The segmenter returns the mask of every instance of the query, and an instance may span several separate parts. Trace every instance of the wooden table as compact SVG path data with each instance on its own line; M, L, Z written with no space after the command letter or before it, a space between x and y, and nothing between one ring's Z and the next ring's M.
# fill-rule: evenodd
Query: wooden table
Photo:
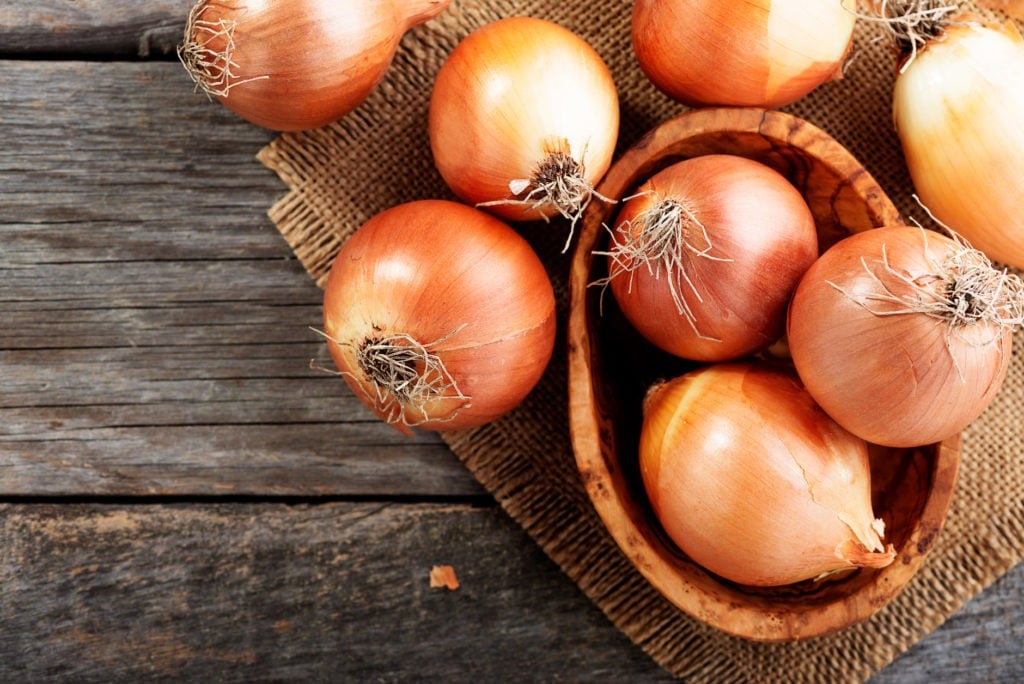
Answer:
M358 404L339 379L310 366L330 364L312 327L320 322L320 294L265 214L286 188L254 156L273 137L196 94L174 54L188 2L5 0L0 12L0 544L0 681L125 681L145 678L517 681L526 680L659 681L666 675L610 623L494 502L436 436L401 437ZM1024 568L1019 566L874 679L878 682L1011 681L1024 679ZM429 587L428 572L437 564L452 564L462 585L456 591Z

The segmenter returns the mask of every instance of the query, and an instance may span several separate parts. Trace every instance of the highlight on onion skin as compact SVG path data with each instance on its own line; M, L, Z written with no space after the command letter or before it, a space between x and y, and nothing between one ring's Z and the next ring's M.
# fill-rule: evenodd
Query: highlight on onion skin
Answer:
M880 568L889 565L896 555L893 546L883 544L884 523L872 514L871 477L867 444L831 420L805 391L790 368L757 362L731 362L707 365L651 387L645 400L639 458L643 483L655 515L668 537L697 564L724 579L750 586L780 586L818 578L859 567Z
M958 3L935 0L894 0L885 4L885 20L880 23L892 34L901 53L893 94L893 119L916 194L939 220L994 260L1011 267L1024 268L1024 153L1024 40L1014 22L996 23L958 11Z
M853 40L856 4L853 0L774 0L770 2L724 2L720 0L636 0L632 18L632 44L639 65L654 84L673 99L690 106L729 105L777 108L794 102L826 82L839 78Z
M839 424L868 441L893 448L937 443L963 430L985 410L1000 389L1010 361L1013 333L1024 321L1024 285L1018 276L994 268L988 258L956 237L918 227L892 226L857 233L831 246L807 272L794 293L788 316L788 343L792 360L808 392Z
M418 200L399 205L372 217L343 244L332 266L325 288L323 307L324 335L336 367L350 388L375 414L407 435L413 426L441 432L476 427L500 418L523 401L543 375L553 352L556 327L554 292L547 271L527 241L497 218L463 204L441 200Z
M190 12L178 55L197 87L249 122L276 131L295 131L320 127L340 118L361 104L384 78L405 32L443 12L451 0L197 0Z
M530 17L510 17L482 26L465 37L447 58L436 77L430 101L428 123L431 148L436 167L450 188L464 201L511 221L533 221L562 216L575 222L594 195L594 187L610 166L619 132L618 94L610 70L597 52L581 37L553 22Z
M818 239L813 215L799 191L778 172L761 163L738 156L718 154L690 158L657 172L626 199L618 214L607 253L608 277L600 284L607 284L627 319L645 338L669 353L696 361L724 361L751 354L774 344L784 333L787 306L792 292L803 273L818 256Z

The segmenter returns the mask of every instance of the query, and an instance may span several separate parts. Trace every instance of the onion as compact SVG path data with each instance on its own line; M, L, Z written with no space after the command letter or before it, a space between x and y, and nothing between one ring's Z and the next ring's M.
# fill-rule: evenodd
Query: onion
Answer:
M608 170L617 140L619 119L618 96L610 71L596 51L580 37L556 24L536 18L516 17L495 21L474 31L453 50L436 77L429 108L429 137L436 167L452 190L467 203L479 205L506 219L518 221L548 219L559 214L576 221L593 196L593 187Z
M916 193L940 222L959 233L994 260L1018 268L1024 268L1024 102L1024 41L1012 22L1001 25L953 14L955 4L924 0L886 2L886 23L895 33L904 54L893 92L893 110L896 127Z
M652 176L621 208L608 253L608 283L626 318L645 338L664 350L681 357L705 362L732 359L766 348L783 335L788 300L799 279L819 253L814 218L800 192L779 173L759 162L733 155L707 155L678 162Z
M178 55L199 89L222 102L226 107L251 123L275 130L303 130L331 123L356 107L371 93L389 68L403 33L446 10L451 0L197 0L190 13Z
M792 103L826 82L839 77L853 37L855 0L779 0L751 2L724 2L720 0L636 0L632 20L632 42L637 61L650 80L669 96L687 105L740 105L773 108Z
M420 200L392 207L371 218L342 245L329 273L323 301L324 332L335 365L350 387L378 416L408 435L412 425L432 430L453 430L478 426L498 418L518 405L539 381L552 355L555 332L555 305L553 289L546 270L527 241L497 218L465 205L441 200Z
M870 442L895 447L931 444L958 433L982 413L996 394L1008 370L1013 330L1024 322L1024 284L1018 276L995 270L987 258L955 237L917 227L893 226L857 233L836 243L809 269L796 289L789 311L788 342L793 362L809 393L840 425Z
M651 388L645 400L639 459L644 485L655 514L668 536L696 563L723 578L746 585L780 586L856 567L884 567L893 561L895 549L882 547L883 522L872 514L870 468L867 444L839 427L817 406L788 369L738 362L708 365Z

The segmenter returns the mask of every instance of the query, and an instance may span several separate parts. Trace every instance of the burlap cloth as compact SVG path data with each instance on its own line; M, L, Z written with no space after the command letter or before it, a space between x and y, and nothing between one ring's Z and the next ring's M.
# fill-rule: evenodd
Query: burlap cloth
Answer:
M538 387L518 410L491 425L443 437L458 457L495 498L624 633L670 673L697 681L863 681L944 621L952 613L1023 558L1024 545L1024 334L1017 333L1009 375L993 406L966 432L959 486L941 539L917 575L895 601L869 620L833 635L790 644L762 644L724 635L689 618L663 599L628 562L600 523L577 476L568 431L564 328L570 255L561 253L567 225L539 222L519 226L548 265L560 305L561 332L552 365ZM445 14L407 34L383 84L361 107L336 124L308 132L280 136L259 153L261 162L278 173L290 189L268 212L311 276L321 285L336 251L347 235L375 213L400 202L425 198L454 198L432 165L425 122L432 79L446 55L472 28L509 15L530 15L550 19L579 33L593 45L611 67L620 91L622 118L620 151L656 124L684 110L654 90L636 66L629 41L632 2L625 0L455 0ZM920 219L891 122L890 101L895 62L876 25L860 22L853 57L842 80L824 87L787 109L824 129L859 157L906 216Z

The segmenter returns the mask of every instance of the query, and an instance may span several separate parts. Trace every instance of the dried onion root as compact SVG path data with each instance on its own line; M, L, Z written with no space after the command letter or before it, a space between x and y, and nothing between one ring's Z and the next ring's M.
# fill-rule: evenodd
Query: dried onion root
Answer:
M635 273L642 268L655 279L666 278L671 296L679 315L683 316L699 339L712 340L718 339L702 334L697 325L697 318L683 294L684 289L690 291L699 303L703 301L699 290L690 275L689 261L691 256L725 262L733 260L710 254L713 247L707 230L693 211L687 208L684 202L671 198L663 199L654 194L655 204L632 219L624 221L615 229L619 236L609 251L595 251L595 255L609 257L609 275L591 284L606 288L613 278L628 276L631 291Z
M361 388L372 409L387 423L408 428L417 427L429 421L442 423L455 420L460 411L471 406L471 398L463 393L447 368L442 358L432 350L459 331L455 330L440 339L428 344L422 344L408 334L379 334L364 338L360 344L354 344L334 339L321 330L313 330L335 344L352 349L359 374L351 370L332 371L338 375L350 377ZM440 400L456 402L451 411L434 409L438 415L429 415L430 404Z
M962 237L951 231L947 233L955 246L939 262L928 248L928 231L922 227L922 260L930 266L930 273L912 277L890 263L886 246L882 244L882 255L874 263L881 268L886 277L881 279L865 257L860 258L865 272L878 286L877 291L861 295L852 294L830 280L830 285L873 314L880 316L920 314L940 320L945 324L947 348L961 380L966 380L954 353L954 336L960 342L974 346L997 345L1004 334L1024 325L1024 280L1006 270L996 269L985 254L969 245ZM973 329L979 324L988 332L979 339L965 334L966 329ZM893 283L903 285L898 293Z
M239 84L269 77L263 74L241 79L237 73L238 65L233 59L235 48L234 34L238 22L222 16L213 21L202 18L207 8L205 2L195 2L187 17L183 42L177 46L177 56L195 85L195 91L205 93L210 99L227 97L231 88Z
M899 69L902 73L914 59L920 49L924 48L927 43L939 37L952 22L951 16L958 12L960 3L952 3L942 0L873 0L871 14L859 15L861 19L877 22L884 26L893 39L900 53L908 56Z
M547 222L553 212L570 221L569 233L562 251L566 252L570 247L577 223L594 197L611 204L615 201L598 193L587 177L585 165L573 157L568 139L560 138L553 142L546 142L544 148L546 156L540 161L529 179L514 179L508 184L512 198L476 203L478 208L489 208L507 205L526 207ZM586 158L585 148L579 158Z

